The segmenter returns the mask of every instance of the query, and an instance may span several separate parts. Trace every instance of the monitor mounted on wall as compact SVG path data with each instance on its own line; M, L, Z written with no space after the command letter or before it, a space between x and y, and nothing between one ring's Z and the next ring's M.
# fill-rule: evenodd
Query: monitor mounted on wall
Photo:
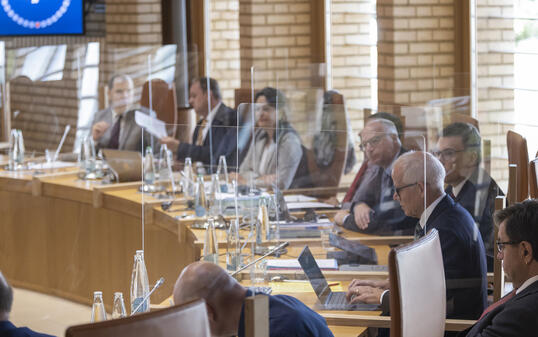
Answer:
M0 36L51 35L83 34L84 28L83 0L0 0Z

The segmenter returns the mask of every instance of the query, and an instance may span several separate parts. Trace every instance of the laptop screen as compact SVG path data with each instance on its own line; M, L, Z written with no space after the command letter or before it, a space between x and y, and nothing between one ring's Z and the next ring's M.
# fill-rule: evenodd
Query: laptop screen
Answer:
M305 246L298 259L299 263L301 266L312 286L321 303L325 304L331 292L329 285L321 271L310 250L308 246Z

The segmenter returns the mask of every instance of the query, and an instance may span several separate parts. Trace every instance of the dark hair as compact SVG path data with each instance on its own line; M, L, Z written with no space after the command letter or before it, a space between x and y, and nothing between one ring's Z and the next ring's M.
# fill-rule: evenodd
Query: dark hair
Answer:
M533 256L534 260L538 261L538 200L534 199L530 199L510 206L502 210L497 211L494 215L496 225L500 225L504 221L506 221L505 227L507 235L510 241L514 241L518 242L522 241L526 241L530 243L533 251Z
M108 89L111 91L114 85L114 81L117 79L120 79L124 81L132 82L132 80L130 77L130 76L123 74L115 74L111 76L108 82Z
M255 103L259 97L264 96L267 102L267 104L276 109L278 107L279 116L278 120L286 120L287 103L287 99L285 95L279 90L271 87L266 87L259 91L255 95Z
M378 112L376 113L371 115L367 117L367 120L379 119L383 119L391 121L395 126L398 133L398 138L402 139L403 135L403 125L401 119L397 116L393 114L386 112Z
M4 277L0 271L0 313L9 313L11 310L13 299L13 292L11 287L7 282L7 281Z
M468 123L457 122L448 125L442 130L441 137L461 137L465 150L469 152L475 152L477 155L477 162L480 163L481 159L481 137L478 130L472 125Z
M203 93L207 93L208 85L208 78L209 80L209 88L212 96L217 100L221 100L222 98L221 92L220 89L218 82L214 79L212 78L202 77L194 80L192 84L196 83L197 82L199 83Z

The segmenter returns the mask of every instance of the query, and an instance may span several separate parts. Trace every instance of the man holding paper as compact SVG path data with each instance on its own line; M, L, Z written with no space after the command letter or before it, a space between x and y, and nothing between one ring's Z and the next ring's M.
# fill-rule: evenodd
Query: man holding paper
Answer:
M111 77L108 84L109 107L96 113L92 127L92 136L96 144L97 149L103 148L133 151L142 151L142 128L135 122L135 115L136 111L142 111L142 113L147 114L147 110L142 108L134 108L133 80L127 75L121 74L116 74ZM148 139L144 141L144 145L150 145L149 141L149 134L146 132Z
M177 160L183 160L189 156L193 162L200 162L206 165L212 165L218 162L220 155L228 155L236 149L236 137L237 119L236 112L223 103L218 83L215 79L203 77L193 81L190 88L189 95L189 104L193 108L200 119L199 120L193 134L191 143L183 143L172 137L163 137L160 142L167 145L170 150L177 152Z

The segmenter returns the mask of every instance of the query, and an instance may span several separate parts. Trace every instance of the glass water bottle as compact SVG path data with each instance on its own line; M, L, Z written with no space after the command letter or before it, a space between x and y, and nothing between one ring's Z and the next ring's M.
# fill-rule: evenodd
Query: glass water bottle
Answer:
M106 313L103 301L102 292L100 291L95 291L94 294L93 306L92 307L91 322L98 322L107 320Z
M132 273L131 284L131 291L130 295L131 301L131 315L135 313L140 313L149 311L149 298L144 301L143 300L149 292L149 284L147 272L144 260L144 250L137 250L134 259L134 264ZM144 303L141 306L140 303ZM137 311L136 309L140 305Z

